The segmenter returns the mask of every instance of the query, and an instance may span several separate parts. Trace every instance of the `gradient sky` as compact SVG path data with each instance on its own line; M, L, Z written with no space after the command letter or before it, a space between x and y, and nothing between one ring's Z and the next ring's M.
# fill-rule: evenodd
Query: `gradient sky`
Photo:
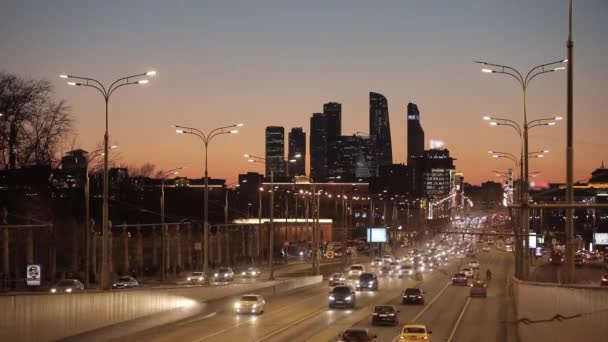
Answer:
M368 130L368 91L380 92L388 98L395 162L406 161L406 106L409 101L417 102L427 139L444 140L468 182L476 183L495 178L491 170L504 170L513 163L490 158L486 150L520 151L514 130L489 126L480 118L487 113L522 121L521 88L508 76L482 74L472 61L481 59L522 69L566 57L567 21L567 0L394 0L219 1L84 1L52 1L4 0L0 6L0 69L27 77L52 79L58 98L66 99L72 107L78 134L78 147L90 150L103 140L103 99L93 89L69 87L56 76L61 73L87 75L107 82L132 73L154 69L159 73L148 85L123 88L116 92L110 103L110 140L119 144L124 164L152 163L163 169L186 165L186 176L201 177L203 161L202 144L195 136L176 135L170 125L174 123L197 127L205 131L223 125L240 122L246 123L238 135L221 136L212 142L209 152L210 176L235 181L238 174L249 170L262 172L263 168L245 162L242 153L264 155L264 126L304 127L308 139L310 114L321 111L323 102L342 102L343 135ZM575 180L588 178L591 171L607 160L608 106L608 0L576 0L574 21L575 63ZM543 160L532 160L529 171L541 171L543 180L562 183L565 178L565 121L555 127L535 129L530 136L530 150L547 149L553 151ZM566 72L546 74L536 79L529 89L529 119L566 114Z

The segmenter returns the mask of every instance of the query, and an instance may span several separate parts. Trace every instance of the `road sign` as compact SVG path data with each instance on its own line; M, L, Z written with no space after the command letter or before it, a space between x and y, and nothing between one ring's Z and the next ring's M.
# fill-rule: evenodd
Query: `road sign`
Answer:
M334 258L334 252L332 251L327 251L326 256L327 258L332 259Z
M26 277L27 285L30 286L38 286L40 285L41 273L41 265L35 264L29 264L31 265L27 265L26 273Z

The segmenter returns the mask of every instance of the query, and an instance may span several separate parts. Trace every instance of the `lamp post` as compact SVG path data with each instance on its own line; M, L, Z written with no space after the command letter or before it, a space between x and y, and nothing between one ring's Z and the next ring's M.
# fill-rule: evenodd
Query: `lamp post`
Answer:
M523 123L523 129L516 121L509 119L484 116L483 119L490 122L490 126L507 126L515 129L520 137L521 147L520 169L522 184L520 196L521 213L522 218L521 225L522 234L529 235L529 210L528 206L529 202L528 184L528 160L530 155L528 149L528 133L530 129L542 126L555 126L557 121L563 120L561 116L538 119L530 121L527 120L526 98L526 91L529 84L536 76L546 73L563 70L563 67L559 67L550 69L544 69L548 66L568 61L562 60L533 67L528 73L525 78L517 70L507 66L503 66L484 62L476 62L482 64L501 68L500 70L486 69L481 70L486 73L493 73L506 74L511 76L518 80L522 86L523 94L523 110L524 114ZM524 262L522 273L518 276L525 279L528 277L529 269L528 262ZM529 247L529 242L526 238L524 242L526 252ZM523 253L524 257L527 261L527 253Z
M167 261L166 248L166 241L167 230L165 222L165 192L164 190L166 178L171 175L177 175L182 168L183 167L179 167L170 170L164 173L161 178L161 196L160 200L161 212L161 266L161 281L164 281L166 277L166 265Z
M273 220L274 216L274 195L275 191L274 186L274 171L272 165L269 167L271 179L270 200L270 210L269 217L270 221L269 236L269 266L269 280L274 280L273 254L274 234L274 224ZM248 162L257 163L261 163L267 165L268 161L266 158L245 154L244 157L248 158Z
M89 168L91 160L95 157L104 154L102 149L98 149L90 153L88 157L87 157L85 173L85 187L84 191L85 201L85 256L86 260L85 265L85 285L87 288L90 284L90 261L91 257L90 252L90 237L91 233L90 228L90 185ZM119 147L116 145L114 145L109 148L112 149Z
M209 234L208 211L208 147L213 138L223 134L234 134L238 133L238 130L231 130L231 128L240 127L244 125L240 123L227 126L219 127L212 130L206 134L200 130L195 128L177 125L174 125L177 134L189 134L197 136L202 140L204 147L204 155L205 159L204 168L204 202L203 225L203 256L204 260L203 267L203 271L206 277L208 275L209 253L208 249L209 245Z
M115 81L107 88L100 82L92 78L63 74L59 76L62 78L76 80L78 82L70 81L66 83L71 86L82 86L94 88L102 94L105 102L105 122L104 145L104 167L102 225L102 256L101 279L99 286L101 290L110 290L110 283L108 249L109 232L108 201L109 186L108 181L108 156L109 148L108 107L110 97L118 88L129 85L143 84L147 84L149 80L140 78L146 76L152 76L156 75L156 71L150 71L120 78Z

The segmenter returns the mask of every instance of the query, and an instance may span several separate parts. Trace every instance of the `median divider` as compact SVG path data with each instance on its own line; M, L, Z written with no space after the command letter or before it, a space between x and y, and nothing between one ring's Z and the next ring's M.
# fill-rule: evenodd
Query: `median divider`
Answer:
M271 281L262 281L244 284L231 284L212 286L171 287L136 289L121 291L106 291L65 294L21 294L0 296L0 341L45 341L61 339L95 330L109 328L113 325L169 312L178 312L177 319L182 319L200 313L204 303L249 292L270 290L275 294L281 294L295 289L320 283L323 277L315 276ZM161 322L166 324L171 322Z

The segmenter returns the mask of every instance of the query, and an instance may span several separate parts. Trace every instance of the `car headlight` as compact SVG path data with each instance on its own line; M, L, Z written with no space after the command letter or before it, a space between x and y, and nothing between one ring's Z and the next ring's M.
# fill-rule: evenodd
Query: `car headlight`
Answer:
M357 279L356 284L359 284L361 282L358 280Z
M347 296L346 298L345 296L345 301L351 301L352 300L352 296Z
M52 293L56 293L57 290L54 288L53 288L49 291Z
M373 285L374 283L374 281L370 281L369 284L369 285Z
M218 277L219 275L220 274L216 273L215 272L214 277Z
M202 281L204 279L201 275L201 277L199 277L199 281Z
M246 276L246 272L242 272L243 277L245 274Z
M228 275L228 273L224 273L224 277L227 277Z
M258 306L257 302L255 305L254 303L252 307L254 308L257 308Z
M334 301L335 299L336 298L332 295L330 295L329 298L330 301Z
M71 293L72 291L72 289L71 288L67 288L66 291L67 293Z
M187 281L191 281L192 280L191 277L187 277Z
M234 305L235 308L238 309L241 307L241 303L240 302L236 302Z

